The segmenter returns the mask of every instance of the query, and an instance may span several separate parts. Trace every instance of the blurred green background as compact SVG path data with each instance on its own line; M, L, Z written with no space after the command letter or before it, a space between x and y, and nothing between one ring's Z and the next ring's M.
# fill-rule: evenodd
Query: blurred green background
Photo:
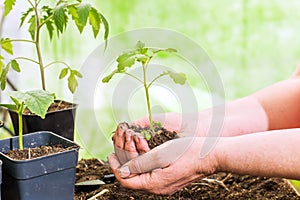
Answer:
M228 101L245 96L266 86L290 76L298 64L300 56L300 39L299 35L300 29L300 1L296 0L283 1L277 0L230 0L226 1L214 0L142 0L100 0L95 1L87 1L94 4L106 17L110 25L110 37L129 30L147 27L155 27L166 28L180 32L196 42L205 49L212 60L215 64L224 84L226 99ZM56 59L64 60L79 69L89 54L104 41L101 36L94 40L91 30L86 29L81 36L72 24L65 35L59 39L55 38L51 43L47 37L43 38L43 48L49 60ZM97 157L105 160L108 153L112 151L111 143L106 140L97 140L96 125L88 124L88 118L81 123L87 123L86 133L90 138L90 144L84 144L89 147L81 149L81 157ZM66 89L66 82L56 83L59 65L51 69L47 77L49 90L57 92L57 97L72 100L72 96ZM28 37L26 29L18 29L18 22L14 29L12 25L20 16L19 11L24 11L20 5L5 21L2 35L9 36L13 32L17 36ZM27 76L20 78L19 74L12 74L13 79L19 88L23 89L39 87L32 78L39 75L31 68L26 66ZM102 108L95 112L102 116L106 116L105 121L106 125L105 129L109 132L113 131L116 125L114 121L108 120L111 115L109 110ZM20 53L30 54L25 46L18 46ZM17 4L25 4L25 1L18 0ZM93 154L89 153L88 149L93 149ZM81 144L79 135L76 139ZM2 138L8 135L3 133Z

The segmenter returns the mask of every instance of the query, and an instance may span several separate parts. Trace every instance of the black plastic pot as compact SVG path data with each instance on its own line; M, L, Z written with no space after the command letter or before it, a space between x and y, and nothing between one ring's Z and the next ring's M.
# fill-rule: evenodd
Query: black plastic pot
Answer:
M71 108L47 113L45 119L43 119L36 115L33 115L23 114L23 133L25 134L40 131L49 131L55 133L73 141L74 139L74 123L77 106L76 104L71 104L74 106ZM15 133L15 135L18 135L18 116L16 112L9 110L9 112L13 125ZM60 100L56 100L57 103Z
M2 177L2 162L0 159L0 200L1 200L1 191Z
M23 136L24 148L31 148L43 145L61 144L66 147L72 146L76 146L77 148L54 154L37 158L26 160L13 160L4 154L7 152L18 148L18 137L14 137L2 140L0 140L0 158L3 162L3 169L2 196L2 200L52 200L57 199L70 200L74 198L74 190L76 166L78 161L78 152L79 146L73 142L53 133L44 131L45 132L39 132L27 134Z

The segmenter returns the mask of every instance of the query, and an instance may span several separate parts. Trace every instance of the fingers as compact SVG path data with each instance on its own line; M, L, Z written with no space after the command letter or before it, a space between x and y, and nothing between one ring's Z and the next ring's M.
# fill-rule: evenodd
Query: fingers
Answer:
M166 142L163 144L138 157L131 160L123 165L120 169L120 177L125 178L133 174L138 174L142 173L149 172L155 169L164 168L175 162L177 160L187 151L190 146L195 140L192 138L183 138L179 139L175 139L171 141Z
M125 142L125 136L126 132L128 129L128 127L126 123L120 123L117 128L115 133L112 139L113 139L114 143L114 148L116 155L119 160L120 163L123 164L127 162L128 161L126 153L124 150Z
M143 137L140 133L136 133L134 136L134 140L137 151L141 154L143 154L149 151L150 151L150 149L148 145L148 143L144 136Z
M143 154L149 151L150 149L146 140L140 133L136 133L128 127L127 123L120 123L117 128L115 133L112 139L113 139L114 143L114 147L116 155L120 163L123 164L132 159L137 157L141 154Z
M126 131L125 136L125 143L124 148L127 159L128 160L130 160L140 155L139 154L139 153L136 148L135 142L133 138L135 133L133 133L135 132L134 131L130 130L130 129Z

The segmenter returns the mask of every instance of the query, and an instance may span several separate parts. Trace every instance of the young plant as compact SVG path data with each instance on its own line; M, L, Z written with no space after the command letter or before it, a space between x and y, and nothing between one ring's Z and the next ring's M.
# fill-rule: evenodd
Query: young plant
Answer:
M67 27L69 18L74 21L80 33L81 33L87 24L87 22L91 25L95 39L100 31L100 26L103 25L105 30L104 37L105 41L107 41L109 30L108 22L105 18L97 9L86 3L83 3L82 0L74 0L72 4L65 0L58 0L54 6L52 7L46 3L50 1L38 0L26 0L29 6L28 10L22 14L20 21L20 27L23 27L25 20L29 23L28 31L31 39L20 39L0 38L0 47L8 54L13 55L13 42L22 42L30 44L34 46L37 56L37 60L26 57L15 57L5 64L4 61L4 56L0 54L0 77L1 89L4 90L6 86L7 74L10 68L17 72L21 71L19 64L20 60L28 61L39 66L41 84L43 90L46 90L45 71L46 69L55 64L61 64L65 66L60 72L59 79L64 79L68 74L68 88L73 94L78 84L77 79L82 77L79 71L72 68L66 63L62 61L53 61L45 65L41 47L41 39L42 29L46 27L50 41L51 39L52 41L55 31L58 37L65 32ZM7 16L14 7L16 0L4 0L4 16ZM42 2L47 2L43 4Z
M183 73L177 73L171 70L165 71L158 75L150 81L147 80L147 71L150 62L152 58L153 58L161 52L174 53L178 51L172 48L161 49L163 48L155 48L145 47L145 43L138 41L136 45L135 49L127 51L121 54L116 60L118 64L116 69L104 78L102 80L103 83L108 83L114 75L118 74L124 74L129 76L133 78L142 84L144 89L146 100L149 120L150 124L150 128L153 134L155 133L154 128L154 123L152 117L150 97L149 93L149 89L153 84L156 81L160 78L164 76L169 75L174 82L174 83L183 85L186 81L186 75ZM143 77L138 77L133 74L128 72L129 68L133 67L136 62L140 64L141 69L142 67Z
M35 91L19 92L20 91L15 92L11 92L10 97L14 104L0 104L0 106L2 106L14 111L18 114L19 134L19 147L22 151L23 147L23 120L22 115L25 110L26 109L30 110L30 112L39 116L43 119L44 119L47 112L49 106L54 102L55 96L55 95L43 90L33 90Z

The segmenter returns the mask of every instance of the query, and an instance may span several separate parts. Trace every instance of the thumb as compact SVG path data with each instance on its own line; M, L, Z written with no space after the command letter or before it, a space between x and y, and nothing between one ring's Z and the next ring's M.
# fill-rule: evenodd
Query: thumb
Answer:
M126 178L133 174L138 174L143 173L150 172L155 169L164 168L168 166L180 158L190 145L192 141L190 138L178 138L180 139L175 139L171 141L166 142L163 144L138 157L133 159L126 163L119 169L119 173L122 178Z

